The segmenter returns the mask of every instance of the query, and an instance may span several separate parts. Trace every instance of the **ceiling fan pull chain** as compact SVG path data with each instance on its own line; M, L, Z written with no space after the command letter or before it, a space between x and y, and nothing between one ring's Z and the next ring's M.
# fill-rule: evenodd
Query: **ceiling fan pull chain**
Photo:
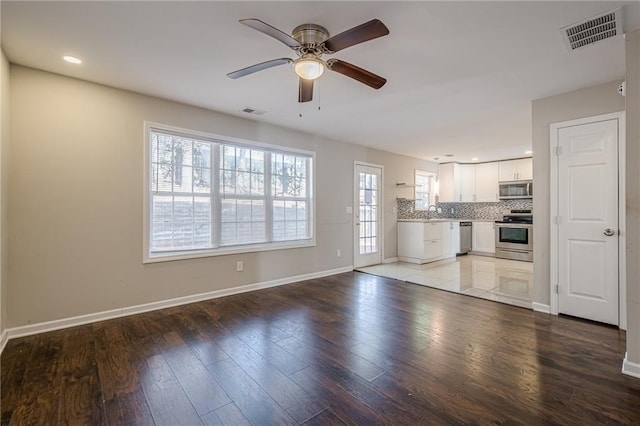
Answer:
M318 107L317 108L319 112L321 110L321 106L320 87L321 85L319 80L315 84L316 95L318 103Z

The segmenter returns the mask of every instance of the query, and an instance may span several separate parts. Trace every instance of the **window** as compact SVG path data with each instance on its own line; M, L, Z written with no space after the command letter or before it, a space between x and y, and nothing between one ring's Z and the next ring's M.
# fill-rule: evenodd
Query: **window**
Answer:
M210 135L199 134L147 124L148 152L148 215L146 261L161 260L313 245L313 224L312 172L313 154L268 146L221 139Z
M435 180L435 175L432 173L419 170L415 170L415 208L419 210L422 209L427 210L429 205L435 205L435 192L434 188Z

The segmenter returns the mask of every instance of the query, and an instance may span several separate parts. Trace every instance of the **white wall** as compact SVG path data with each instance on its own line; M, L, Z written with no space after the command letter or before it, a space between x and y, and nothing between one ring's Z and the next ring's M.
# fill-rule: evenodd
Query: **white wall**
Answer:
M550 195L550 124L585 117L625 110L625 99L616 92L620 81L616 81L603 84L533 101L532 106L532 129L534 192L533 209L535 220L533 239L534 239L534 301L543 304L550 304Z
M4 54L0 49L0 337L5 330L7 323L7 272L6 263L8 250L6 246L7 226L6 228L7 212L7 200L8 196L7 185L8 181L7 177L8 171L7 163L8 159L9 133L9 96L10 76L9 74L10 66Z
M640 131L640 77L640 29L626 33L626 58L627 66L626 87L627 91L626 98L627 117L626 150L627 155L626 162L627 177L626 182L627 220L626 224L627 232L627 360L640 365L640 203Z
M436 171L437 166L433 163L350 145L287 129L18 66L11 66L11 161L9 167L9 201L8 326L13 327L118 308L352 265L352 221L345 208L353 205L353 160L382 164L385 168L385 257L396 257L395 214L396 181L412 181L414 168ZM316 151L316 225L317 243L315 247L142 265L143 175L143 124L145 120L249 140ZM244 260L245 272L235 272L236 260ZM336 258L336 249L342 249L342 258Z

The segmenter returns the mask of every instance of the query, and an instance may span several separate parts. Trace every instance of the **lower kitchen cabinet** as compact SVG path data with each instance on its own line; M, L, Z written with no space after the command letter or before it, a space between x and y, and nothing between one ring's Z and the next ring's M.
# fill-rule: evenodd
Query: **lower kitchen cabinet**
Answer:
M472 228L472 251L475 252L491 254L495 254L495 231L493 222L480 222L474 221Z
M452 257L454 257L459 249L459 222L440 221L436 222L398 222L398 259L401 261L420 264Z

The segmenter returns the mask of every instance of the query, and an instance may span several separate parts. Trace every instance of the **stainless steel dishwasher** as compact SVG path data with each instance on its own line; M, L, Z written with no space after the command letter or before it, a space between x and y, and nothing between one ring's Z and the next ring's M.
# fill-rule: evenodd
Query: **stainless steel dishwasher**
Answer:
M471 249L472 241L472 222L460 222L460 250L458 254L459 255L463 254L467 254Z

